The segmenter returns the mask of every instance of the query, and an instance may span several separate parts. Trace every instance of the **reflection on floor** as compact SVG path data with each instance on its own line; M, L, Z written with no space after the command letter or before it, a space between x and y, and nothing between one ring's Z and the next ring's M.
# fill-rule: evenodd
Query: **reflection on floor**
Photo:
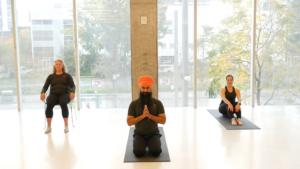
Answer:
M42 110L23 111L19 113L15 111L0 111L0 129L1 133L0 146L0 169L73 169L82 168L91 169L95 168L112 169L128 168L141 169L165 168L180 169L265 169L295 169L300 167L299 153L300 149L300 106L275 106L273 107L243 107L243 116L259 126L261 130L228 131L203 108L166 108L167 122L164 126L171 162L167 163L123 163L129 129L126 123L127 109L113 109L83 110L79 113L78 122L75 128L70 127L70 133L64 134L64 128L60 110L55 109L53 124L53 130L49 135L44 135L44 116Z

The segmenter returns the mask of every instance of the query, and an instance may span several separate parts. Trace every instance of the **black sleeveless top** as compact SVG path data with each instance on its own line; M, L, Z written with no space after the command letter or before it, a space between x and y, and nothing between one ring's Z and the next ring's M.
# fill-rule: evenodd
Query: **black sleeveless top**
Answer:
M227 86L225 86L225 98L233 105L235 103L236 93L235 94L235 89L233 86L233 91L230 93L227 88ZM225 103L222 99L220 104Z

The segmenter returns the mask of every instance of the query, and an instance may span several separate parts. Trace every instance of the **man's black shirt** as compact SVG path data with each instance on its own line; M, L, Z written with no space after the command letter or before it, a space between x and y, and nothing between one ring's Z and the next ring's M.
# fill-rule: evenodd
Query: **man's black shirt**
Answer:
M145 136L150 136L154 134L159 134L158 125L157 123L150 119L149 118L149 121L147 117L142 120L139 123L135 124L135 129L134 133L137 134ZM134 116L135 118L141 116L143 113L144 107L141 103L139 99L132 101L129 107L128 111L128 115L130 116ZM151 106L150 104L148 107L149 112L151 115L158 116L159 114L163 114L165 113L163 105L159 100L152 98Z

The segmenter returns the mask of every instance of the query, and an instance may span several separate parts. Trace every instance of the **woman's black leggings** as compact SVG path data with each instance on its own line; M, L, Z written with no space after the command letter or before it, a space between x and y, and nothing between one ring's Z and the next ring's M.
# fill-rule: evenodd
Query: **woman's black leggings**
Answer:
M234 118L234 112L237 116L237 118L241 118L241 110L240 110L237 112L235 112L235 107L238 103L239 102L235 102L233 105L232 103L233 107L233 111L228 110L228 105L225 103L220 104L219 108L219 112L222 114L229 114L227 115L231 118L229 119Z
M69 113L67 105L70 101L70 94L66 93L66 94L57 95L53 94L50 94L47 98L46 103L47 101L47 106L45 114L46 114L46 118L52 118L53 116L53 109L55 106L55 105L59 104L62 110L62 114L63 118L68 118Z

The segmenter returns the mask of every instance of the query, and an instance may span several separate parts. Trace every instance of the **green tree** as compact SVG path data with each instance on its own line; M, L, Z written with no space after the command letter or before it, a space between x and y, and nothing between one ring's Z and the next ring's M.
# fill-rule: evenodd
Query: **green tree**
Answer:
M31 63L33 63L32 54L32 45L31 34L31 30L29 29L24 29L26 30L21 30L19 33L19 48L20 60L23 66L29 67L33 68L34 65Z
M65 46L61 48L59 53L57 57L63 59L65 63L69 74L73 76L77 75L76 74L76 68L74 52L75 50L73 45L67 45L69 46Z
M163 44L160 40L164 38L167 33L168 27L170 23L167 23L166 18L166 12L168 7L169 6L165 5L165 0L158 0L158 8L157 6L158 10L158 15L157 13L158 21L158 46L162 46Z
M87 75L93 75L111 80L115 90L116 87L112 78L114 74L119 74L121 76L130 76L130 25L130 6L128 0L120 0L116 1L104 0L86 0L78 7L79 35L79 42L82 49L80 52L81 69L81 73L85 73Z
M78 5L78 22L79 42L81 47L80 54L80 67L82 75L94 75L97 77L111 79L115 89L115 84L113 79L113 75L119 74L120 77L129 77L131 73L131 67L130 24L130 0L117 0L113 1L109 0L85 0L82 4ZM167 7L163 6L159 8L159 16L158 22L165 22L165 14ZM167 30L167 26L160 25L158 39L163 38Z
M122 68L121 64L128 65L127 60L127 56L130 50L130 28L129 9L129 5L127 0L112 1L104 0L85 0L78 8L79 31L80 45L83 49L80 51L81 57L81 63L84 65L81 68L82 72L90 73L102 74L106 74L108 77L110 73L114 74L109 69L116 65L110 65L110 63L104 64L99 64L106 56L110 57L111 62L112 64L117 63L118 65L116 69ZM97 70L107 70L107 72L97 73ZM106 66L105 68L100 68L99 65Z
M11 73L12 76L15 70L14 61L14 52L13 39L9 39L3 42L1 40L0 45L0 66L2 66L5 70L6 74L7 72Z
M258 0L257 5L257 21L255 54L256 74L255 73L256 87L255 92L257 105L268 104L273 99L276 91L285 97L285 102L289 104L294 104L289 96L292 92L298 97L299 87L300 82L294 78L299 72L299 47L299 42L294 40L300 27L297 23L297 19L300 15L296 12L300 5L290 0L271 0L267 3L263 1ZM206 32L206 35L200 35L208 37L206 42L210 45L206 48L208 55L207 60L210 66L209 76L212 81L209 88L210 93L214 96L220 91L221 85L227 74L234 74L237 80L235 84L242 92L244 96L245 102L249 102L249 94L251 46L251 18L252 2L249 0L225 0L222 2L231 4L233 7L233 14L222 21L222 29ZM261 96L263 91L269 98L262 103ZM289 91L292 87L293 91Z
M198 45L197 49L197 53L201 54L201 59L196 62L198 63L197 67L200 68L197 72L197 80L201 82L198 83L197 89L201 91L206 91L206 94L208 94L209 98L215 98L217 97L219 93L217 91L219 90L217 89L220 85L220 79L213 78L210 82L209 75L209 60L205 59L205 55L206 49L212 49L213 47L209 42L211 33L212 35L213 27L208 26L206 25L202 25L203 33L204 34L201 34L197 40L197 45Z
M32 48L31 37L31 33L29 29L24 29L26 30L21 30L19 33L19 48L20 60L23 66L30 67L32 67ZM2 66L7 70L12 73L15 72L14 53L13 39L11 38L4 42L1 41L0 44L0 66Z

